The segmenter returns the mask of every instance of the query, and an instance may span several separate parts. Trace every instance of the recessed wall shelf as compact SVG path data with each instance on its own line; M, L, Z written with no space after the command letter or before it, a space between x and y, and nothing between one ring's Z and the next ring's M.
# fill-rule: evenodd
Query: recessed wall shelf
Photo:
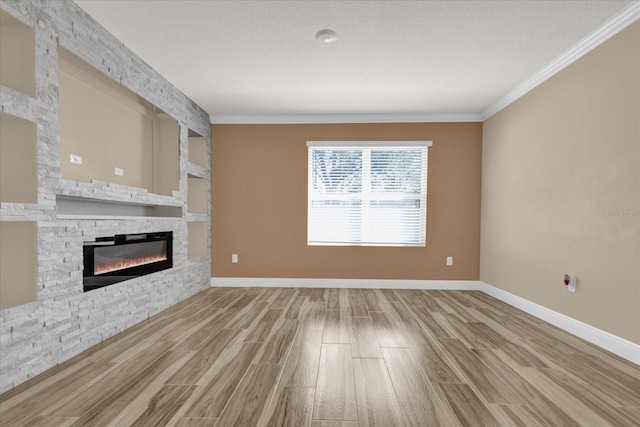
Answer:
M207 196L206 192L207 182L204 178L188 177L188 187L187 210L188 213L201 214L207 214Z
M35 34L34 29L15 18L5 11L0 10L0 85L7 87L29 96L35 98L36 89L35 76Z
M188 222L188 260L206 257L207 255L207 239L208 241L207 233L207 222Z
M170 195L179 189L179 126L176 120L119 83L108 77L65 49L60 47L58 51L60 119L61 172L64 179L80 181L97 180L146 189L156 194ZM82 157L82 163L70 162L71 156Z
M37 300L37 268L38 264L37 249L37 221L1 221L0 226L0 252L2 256L2 267L0 271L0 310L32 302Z
M190 131L188 139L188 160L189 162L204 168L209 168L208 161L208 155L207 148L206 139Z
M205 214L201 214L187 213L186 216L186 220L190 222L206 222L210 220L209 216Z
M197 178L208 179L210 175L210 170L199 165L198 165L188 162L186 165L186 170L189 177L193 177Z
M37 183L36 146L37 130L36 123L2 112L0 112L0 202L17 203L37 203Z
M154 218L160 219L167 218L182 218L182 208L178 206L144 204L99 200L79 197L65 196L56 196L57 214L57 219L109 219Z

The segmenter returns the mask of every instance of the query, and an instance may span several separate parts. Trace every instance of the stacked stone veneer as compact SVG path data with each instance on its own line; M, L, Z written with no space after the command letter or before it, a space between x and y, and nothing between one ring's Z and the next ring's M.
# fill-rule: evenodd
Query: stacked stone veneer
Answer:
M74 3L66 0L0 0L0 8L36 30L36 99L4 87L0 87L0 106L3 112L37 123L37 151L38 197L36 204L1 203L0 210L1 221L33 221L38 223L37 253L38 259L37 301L0 311L0 393L5 391L209 286L210 280L210 257L193 260L187 260L187 229L189 221L203 221L210 225L210 215L193 215L186 212L188 175L207 179L207 199L211 198L209 169L187 163L189 128L205 137L210 155L210 124L208 114L186 97L98 24ZM60 168L57 49L60 44L94 67L152 103L177 120L180 126L180 187L172 196L151 194L147 190L102 182L78 182L62 179ZM174 232L174 268L85 293L82 289L83 241L119 233L137 233L170 230ZM89 218L63 219L57 217L56 196L80 197L96 200L182 207L182 216L174 218L151 218L147 217L102 219ZM207 244L210 250L210 235Z

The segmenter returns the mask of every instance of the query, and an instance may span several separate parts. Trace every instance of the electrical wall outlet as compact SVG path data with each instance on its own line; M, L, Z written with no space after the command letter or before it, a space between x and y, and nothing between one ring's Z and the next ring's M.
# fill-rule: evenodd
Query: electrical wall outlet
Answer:
M70 157L70 162L73 164L82 164L82 157L78 155L71 154Z
M569 280L569 284L567 286L568 291L574 293L576 292L577 280L578 279L574 276L571 276Z
M453 258L452 256L448 256L446 259L446 265L448 266L452 266L453 264Z
M115 166L114 173L117 176L124 176L124 169L116 167Z
M232 263L238 263L238 254L232 254Z

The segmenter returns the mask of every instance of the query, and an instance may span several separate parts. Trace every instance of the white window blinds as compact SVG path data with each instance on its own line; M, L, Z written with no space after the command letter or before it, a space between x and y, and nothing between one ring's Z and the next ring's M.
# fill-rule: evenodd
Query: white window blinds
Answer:
M425 246L426 226L427 154L431 141L358 142L308 141L308 245L420 246Z

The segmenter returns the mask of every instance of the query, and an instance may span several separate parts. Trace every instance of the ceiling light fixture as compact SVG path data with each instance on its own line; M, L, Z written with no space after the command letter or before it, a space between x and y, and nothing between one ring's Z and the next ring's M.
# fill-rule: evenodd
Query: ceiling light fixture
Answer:
M329 29L325 29L320 31L316 34L316 37L321 43L326 44L334 43L337 39L337 35L335 31Z

